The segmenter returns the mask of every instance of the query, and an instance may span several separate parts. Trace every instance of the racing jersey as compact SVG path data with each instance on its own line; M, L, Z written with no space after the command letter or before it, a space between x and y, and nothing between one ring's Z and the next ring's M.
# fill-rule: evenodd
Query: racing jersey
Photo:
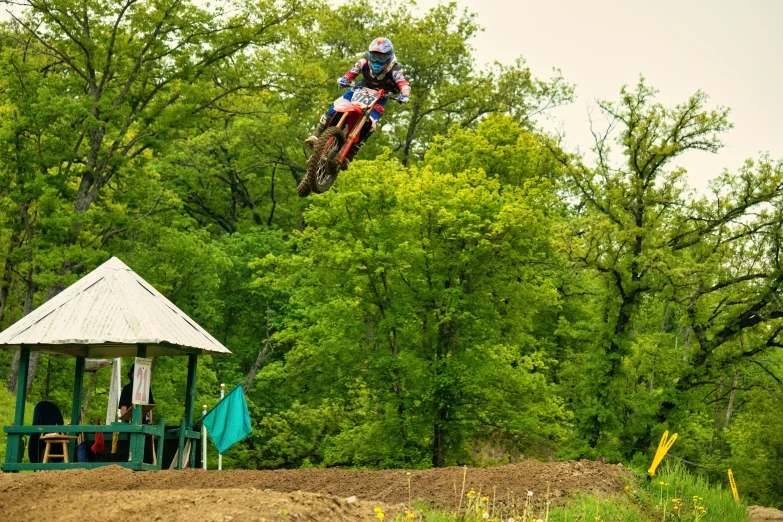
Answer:
M402 72L402 66L395 61L392 66L386 73L379 77L373 77L369 61L365 58L361 58L352 68L345 73L345 77L352 82L360 73L363 77L363 86L373 89L383 89L388 92L396 93L399 92L405 95L410 95L411 89L409 82L406 80Z

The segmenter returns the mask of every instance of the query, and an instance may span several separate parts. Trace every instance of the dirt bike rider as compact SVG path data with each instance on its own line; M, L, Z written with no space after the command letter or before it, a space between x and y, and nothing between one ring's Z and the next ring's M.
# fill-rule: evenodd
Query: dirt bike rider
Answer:
M354 91L350 84L360 73L363 77L362 86L376 90L383 89L388 92L401 92L397 100L401 103L407 103L410 98L411 86L403 75L400 64L396 62L392 42L386 38L376 38L370 43L368 51L360 60L337 81L339 87L349 89L342 97L350 102ZM383 98L378 101L370 115L370 120L362 131L361 139L352 147L347 156L343 168L347 168L349 163L364 145L369 137L374 131L385 109L387 99ZM333 103L327 112L322 116L314 134L305 140L306 144L312 148L329 123L336 112Z

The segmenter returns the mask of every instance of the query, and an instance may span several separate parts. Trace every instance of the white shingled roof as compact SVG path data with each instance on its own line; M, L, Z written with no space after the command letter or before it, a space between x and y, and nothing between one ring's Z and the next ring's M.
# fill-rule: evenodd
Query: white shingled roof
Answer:
M230 354L230 351L116 257L113 257L0 334L0 348L17 348L22 345L29 345L31 349L45 352L93 357L112 357L135 356L137 344L147 345L147 356L198 354Z

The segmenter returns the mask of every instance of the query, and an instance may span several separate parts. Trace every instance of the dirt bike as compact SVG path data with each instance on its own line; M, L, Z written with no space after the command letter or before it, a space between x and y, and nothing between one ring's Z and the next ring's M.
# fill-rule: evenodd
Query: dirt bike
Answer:
M346 166L345 160L353 145L361 139L361 132L376 104L383 98L398 98L395 94L386 92L382 89L376 90L351 84L350 87L356 87L350 101L341 97L335 102L334 106L336 113L313 147L313 151L307 163L307 173L297 188L298 195L302 197L306 196L312 192L319 193L326 192L334 184L340 169Z

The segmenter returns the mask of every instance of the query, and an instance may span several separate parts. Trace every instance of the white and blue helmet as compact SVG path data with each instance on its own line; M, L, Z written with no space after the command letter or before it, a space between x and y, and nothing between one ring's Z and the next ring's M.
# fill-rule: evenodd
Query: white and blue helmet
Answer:
M388 69L395 59L393 46L390 40L386 38L377 38L372 41L366 54L366 57L370 64L373 73L377 75Z

